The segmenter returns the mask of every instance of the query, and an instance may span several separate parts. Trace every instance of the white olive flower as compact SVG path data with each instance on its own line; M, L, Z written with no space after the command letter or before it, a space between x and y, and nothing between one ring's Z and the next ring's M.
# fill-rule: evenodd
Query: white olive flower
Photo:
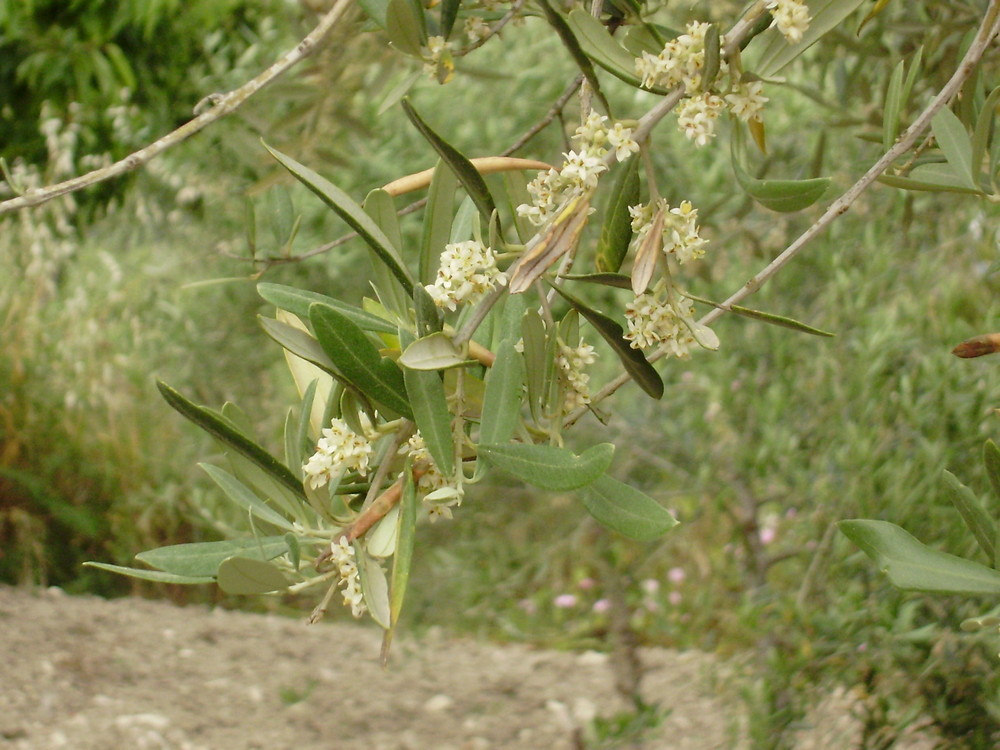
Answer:
M343 535L340 539L331 543L330 556L333 563L337 568L340 576L339 584L344 586L343 596L345 605L351 606L353 616L357 618L362 616L367 609L365 605L355 558L355 549Z
M811 20L808 7L803 0L770 0L767 7L772 11L773 23L789 44L795 44L801 41L804 34L808 29Z
M656 346L665 346L668 352L679 358L685 359L690 356L690 345L696 343L708 349L716 350L720 343L712 330L695 322L693 303L670 289L662 280L652 292L640 294L631 302L626 305L626 317L629 331L623 337L630 341L633 348L644 349Z
M682 264L703 256L708 241L700 236L700 228L697 224L698 212L689 201L682 201L679 206L671 208L665 199L661 198L656 201L645 204L629 207L634 235L632 242L634 247L641 247L652 227L654 218L661 208L666 208L663 226L663 242L662 249L664 254L672 255Z
M763 81L751 81L737 84L730 93L724 97L731 113L742 121L760 120L760 113L764 105L769 99L763 95Z
M685 134L687 138L694 141L699 146L704 146L715 134L715 123L724 107L724 100L717 95L709 93L701 93L681 101L677 109L679 127Z
M323 430L322 435L317 444L316 452L311 456L303 467L309 487L316 489L323 486L346 471L354 470L363 476L367 473L369 459L372 452L372 441L367 437L356 434L342 419L334 418L331 422L331 427Z
M460 302L475 302L498 285L506 285L506 277L498 270L495 257L491 249L476 240L447 244L440 258L440 265L434 284L426 286L426 290L437 306L454 311Z

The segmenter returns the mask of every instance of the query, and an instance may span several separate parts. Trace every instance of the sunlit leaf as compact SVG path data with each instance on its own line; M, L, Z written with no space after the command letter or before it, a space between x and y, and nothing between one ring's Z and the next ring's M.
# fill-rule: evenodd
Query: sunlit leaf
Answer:
M365 547L369 554L376 558L383 559L392 555L397 542L399 506L396 505L381 519L374 526L365 536Z
M288 588L289 584L283 573L272 564L258 559L235 556L227 559L219 565L217 577L218 585L225 592L232 595L253 595L280 591Z
M943 594L949 593L969 595L1000 595L1000 573L983 565L927 547L899 526L883 521L859 519L838 522L838 527L845 535L875 561L881 571L887 574L892 585L904 590Z
M448 335L438 332L416 340L405 349L399 359L399 363L406 367L416 370L438 370L467 365L470 360L457 349Z
M384 572L377 560L367 553L363 545L355 542L354 547L360 582L365 603L372 618L375 622L385 629L390 629L391 622L388 583Z
M595 519L605 526L630 538L642 541L647 541L658 538L678 524L677 520L665 509L644 493L606 475L599 478L582 492L583 504Z
M611 462L615 447L609 443L598 444L578 456L568 449L547 445L509 443L500 445L479 445L479 454L491 464L532 485L551 491L566 491L578 489L594 482L605 472Z

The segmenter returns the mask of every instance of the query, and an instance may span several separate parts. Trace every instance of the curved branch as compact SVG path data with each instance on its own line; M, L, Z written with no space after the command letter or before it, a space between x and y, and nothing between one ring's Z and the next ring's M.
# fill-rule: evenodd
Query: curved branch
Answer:
M887 152L853 185L831 204L819 219L764 268L716 308L707 313L699 322L704 325L712 323L733 305L738 303L758 290L837 218L845 213L864 191L896 160L912 148L930 125L932 118L955 95L973 72L989 44L1000 32L1000 0L991 0L976 36L954 74L928 106ZM603 387L592 399L592 404L599 403L631 380L627 373L623 373ZM572 425L587 412L589 408L585 407L576 410L567 416L564 422L565 427ZM669 354L668 348L660 347L647 358L653 363Z
M24 208L36 206L63 195L121 176L142 166L165 151L199 132L209 125L233 112L248 99L300 61L313 53L322 39L327 36L353 4L351 0L337 0L313 31L262 73L238 88L226 94L214 94L202 101L211 107L167 135L111 165L51 186L31 189L20 196L0 203L0 216Z

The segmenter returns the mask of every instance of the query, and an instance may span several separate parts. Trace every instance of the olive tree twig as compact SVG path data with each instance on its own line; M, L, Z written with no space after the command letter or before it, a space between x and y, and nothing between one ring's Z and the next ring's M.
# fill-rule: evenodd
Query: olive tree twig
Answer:
M53 199L123 175L144 165L168 149L182 142L216 121L232 113L248 99L300 61L314 52L318 45L331 31L354 4L351 0L336 0L333 6L322 18L317 26L292 49L287 52L261 74L229 93L212 95L203 100L210 107L175 130L141 149L110 165L51 186L29 189L19 196L0 203L0 216L21 209L36 206Z
M726 312L731 312L731 307L757 291L772 277L787 264L836 219L848 211L851 206L893 162L912 148L929 126L934 115L956 95L974 70L988 46L1000 31L1000 0L991 0L975 38L951 78L925 109L887 152L860 178L826 209L821 217L766 266L717 307L707 313L698 323L705 325L710 324ZM592 398L592 404L599 403L632 379L627 373L623 373L603 387ZM584 406L569 414L564 422L564 426L571 426L589 410ZM648 357L650 363L658 360L670 353L666 347L660 347ZM652 119L652 111L642 120Z

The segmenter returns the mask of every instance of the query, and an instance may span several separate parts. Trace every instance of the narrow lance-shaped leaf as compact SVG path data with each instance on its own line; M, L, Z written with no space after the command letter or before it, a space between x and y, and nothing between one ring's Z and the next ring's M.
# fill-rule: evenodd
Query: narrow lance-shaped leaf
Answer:
M684 292L684 296L697 302L711 305L719 309L723 309L741 316L761 321L770 324L813 335L825 337L833 337L837 334L822 330L790 318L736 305L726 306L701 297Z
M385 264L403 287L408 296L412 294L413 280L399 257L397 250L376 223L365 213L361 207L344 192L312 170L293 159L264 144L267 149L280 164L336 212L371 248Z
M466 157L440 137L420 116L405 97L402 101L402 107L409 118L442 159L454 173L474 202L484 220L488 225L496 209L494 200L484 179Z
M391 360L382 357L363 331L348 319L333 309L321 304L314 304L310 309L310 320L321 345L340 372L365 395L396 413L407 418L412 418L412 411L408 402L402 374L398 365Z
M950 471L943 471L943 478L950 491L952 502L961 515L966 525L975 537L980 547L992 566L996 559L996 547L997 527L996 523L983 507L979 500L971 490L963 484Z
M984 462L987 474L989 480L994 494L999 501L1000 499L1000 448L991 440L987 440L984 446Z
M419 277L422 284L433 284L439 263L440 255L449 241L454 212L455 192L459 180L442 159L435 168L428 192L427 205L425 209L419 268Z
M500 343L496 353L496 359L486 379L486 388L481 419L479 439L482 444L502 444L507 442L513 434L519 421L525 378L525 367L523 357L515 348L512 341L505 339Z
M860 519L840 521L837 526L845 535L868 555L888 577L893 585L904 590L943 594L994 595L1000 594L1000 573L983 565L927 547L899 526L883 521Z
M451 425L452 416L449 410L443 382L440 373L435 370L417 370L404 366L403 373L406 390L417 427L436 466L445 477L451 477L454 473L454 457L455 451ZM400 343L408 343L401 330ZM413 336L407 336L411 341Z
M199 465L232 501L261 520L288 531L295 531L294 525L274 509L269 506L244 484L227 472L211 464L201 463Z
M263 299L277 307L304 319L308 319L310 305L317 302L328 305L350 319L363 330L384 333L394 334L397 329L395 325L382 318L331 297L317 293L279 284L262 282L257 285L258 293Z
M996 110L1000 97L1000 86L996 86L988 95L978 116L972 139L972 149L971 162L974 174L977 175L981 169L991 135L994 131L993 122L996 116Z
M630 157L617 171L612 182L596 254L596 267L599 272L615 273L621 268L633 235L629 207L639 203L640 195L640 183L638 171L639 159Z
M678 524L677 520L665 509L644 493L605 474L583 491L583 504L595 519L605 526L630 538L642 541L648 541L658 538Z
M405 291L394 277L391 271L380 259L377 253L371 250L372 274L372 284L379 299L385 307L400 317L405 317L413 290ZM389 239L393 247L402 248L402 239L395 205L391 196L383 190L377 189L368 193L363 204L363 209L382 230Z
M115 573L138 579L160 583L190 585L215 583L215 578L211 576L185 576L157 570L148 570L89 561L82 564L86 567L90 567Z
M553 28L568 51L603 107L604 111L610 115L610 106L601 89L600 84L590 60L582 48L564 17L554 10L547 0L538 0L546 19Z
M421 57L421 48L427 44L427 35L422 5L418 0L389 0L385 12L385 29L391 43L403 53L416 57Z
M902 103L902 92L904 80L905 62L901 60L894 69L887 88L883 113L883 150L888 151L894 143L899 131L899 122Z
M204 407L198 406L189 401L178 392L161 381L157 381L158 388L169 405L181 414L217 439L255 463L300 497L306 497L301 483L290 470L261 447L241 433L232 428L224 419Z
M978 189L976 174L972 162L972 144L964 125L958 117L948 108L944 107L938 111L932 120L931 125L935 138L939 146L944 153L948 163L953 169L963 186L973 189Z
M288 588L289 584L283 573L271 563L257 559L235 556L222 562L219 567L217 577L218 584L222 590L231 595L254 595L284 590Z
M458 12L462 0L443 0L441 4L441 20L440 24L441 34L446 40L450 37Z
M606 27L586 10L578 8L570 12L566 20L581 48L591 60L618 78L637 88L641 88L641 80L635 72L635 56L623 48L609 33ZM667 90L657 87L647 89L660 94L667 94Z
M944 163L931 163L919 165L910 172L908 177L883 174L878 177L879 182L889 186L913 191L948 192L954 193L982 195L982 191L977 188L966 187L965 179L957 174L950 164Z
M830 178L821 177L803 180L763 180L752 178L741 165L739 153L742 149L742 129L735 128L731 140L732 167L737 181L748 195L763 206L778 212L792 212L804 209L819 200L830 186Z
M752 46L756 49L761 49L761 53L756 60L750 59L747 63L747 67L763 78L770 78L844 20L865 1L863 0L816 0L808 5L812 18L806 31L799 42L792 44L788 43L777 29L772 27L761 35L759 40Z
M390 599L390 621L392 625L396 623L402 610L405 592L410 572L415 539L417 510L418 506L416 488L408 465L405 471L406 479L400 504L401 511L398 519L399 527L391 574Z
M624 339L624 331L618 323L590 307L560 287L553 287L565 299L590 323L613 349L628 373L645 392L655 399L660 399L664 391L663 382L659 375L640 350L632 348L629 342Z
M523 343L523 350L526 372L526 380L529 404L533 418L538 423L541 419L545 398L544 388L546 361L546 334L544 324L539 314L533 308L524 313L521 323L521 328Z
M491 464L535 486L552 491L568 491L581 488L597 480L610 465L615 447L609 443L598 444L578 456L568 449L547 445L508 443L500 445L479 445L479 454Z
M136 555L136 559L154 568L179 575L198 577L214 576L220 564L226 559L237 555L264 560L272 559L286 553L289 549L284 537L275 536L256 539L240 539L212 542L172 545L143 552Z

